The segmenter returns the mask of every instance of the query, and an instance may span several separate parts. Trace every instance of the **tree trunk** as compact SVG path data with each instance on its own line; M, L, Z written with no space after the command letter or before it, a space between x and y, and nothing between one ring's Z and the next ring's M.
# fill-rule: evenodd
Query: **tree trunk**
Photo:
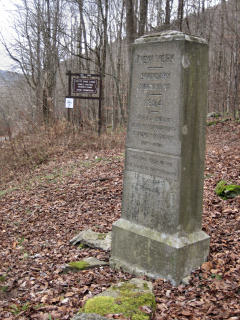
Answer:
M138 36L142 36L144 34L147 21L148 4L148 0L141 0L140 5L140 12L139 25Z
M105 93L105 85L106 63L106 56L107 52L108 36L107 32L108 24L109 2L109 0L104 0L104 6L102 0L99 0L99 10L101 15L101 19L103 26L103 39L100 39L101 45L102 43L100 58L101 56L101 60L99 61L101 78L102 81L100 91L101 89L101 102L99 105L99 135L104 132L106 131L106 111L104 107Z
M178 13L177 17L179 29L181 32L182 30L183 17L184 13L184 0L178 0Z
M165 13L165 28L168 29L170 25L171 13L171 4L172 0L166 0Z
M129 66L130 68L131 60L131 45L134 41L136 37L136 32L134 24L134 11L133 0L125 0L126 10L126 35L128 51L128 60Z

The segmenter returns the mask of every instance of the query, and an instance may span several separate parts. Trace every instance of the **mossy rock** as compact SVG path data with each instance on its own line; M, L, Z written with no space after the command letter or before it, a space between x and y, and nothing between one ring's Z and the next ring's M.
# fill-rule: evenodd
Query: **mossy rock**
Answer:
M88 247L84 244L82 243L81 242L78 246L79 249L84 249Z
M221 197L221 198L225 200L229 199L234 198L239 195L240 195L240 185L229 184L228 185L226 181L222 180L221 180L217 185L215 189L216 194Z
M105 233L101 233L95 232L91 229L87 229L80 232L80 233L70 240L70 243L74 245L78 245L79 243L85 245L89 247L103 249L101 250L109 251L111 248L111 232Z
M81 261L69 262L68 265L70 268L78 270L83 270L89 268L89 263L85 262L87 261L82 260Z
M106 316L109 314L121 314L122 316L132 320L147 320L151 319L155 311L156 305L155 298L151 291L152 287L148 282L141 280L137 282L132 281L121 283L113 286L101 294L88 300L81 311L82 312L88 314L94 313L102 316Z
M67 273L70 271L76 272L87 269L108 265L110 263L103 261L99 260L93 257L90 257L86 258L82 259L84 260L70 262L67 264L63 270L63 273Z

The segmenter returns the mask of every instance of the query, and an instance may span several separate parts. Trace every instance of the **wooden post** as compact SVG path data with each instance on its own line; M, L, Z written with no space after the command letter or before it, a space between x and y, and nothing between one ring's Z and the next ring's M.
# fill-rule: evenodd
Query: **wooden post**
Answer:
M102 75L100 75L100 82L99 97L99 101L98 116L98 136L102 135L101 134L102 126Z
M68 95L70 98L71 94L71 71L69 71L67 72L68 78ZM70 108L68 108L67 111L67 117L69 123L71 119L70 114Z

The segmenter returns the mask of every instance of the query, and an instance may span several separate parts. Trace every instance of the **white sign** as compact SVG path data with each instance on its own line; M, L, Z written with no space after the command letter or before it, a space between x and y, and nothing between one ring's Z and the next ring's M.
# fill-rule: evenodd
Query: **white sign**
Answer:
M66 98L65 103L65 108L73 108L74 103L74 99L72 98Z

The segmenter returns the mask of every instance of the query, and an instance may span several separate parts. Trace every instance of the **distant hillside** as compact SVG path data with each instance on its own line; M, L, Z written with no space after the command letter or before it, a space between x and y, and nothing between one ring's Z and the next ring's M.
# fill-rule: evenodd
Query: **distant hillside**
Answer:
M11 82L15 82L16 81L21 80L22 76L22 75L16 72L12 72L4 70L0 70L0 86L3 86L10 85Z

